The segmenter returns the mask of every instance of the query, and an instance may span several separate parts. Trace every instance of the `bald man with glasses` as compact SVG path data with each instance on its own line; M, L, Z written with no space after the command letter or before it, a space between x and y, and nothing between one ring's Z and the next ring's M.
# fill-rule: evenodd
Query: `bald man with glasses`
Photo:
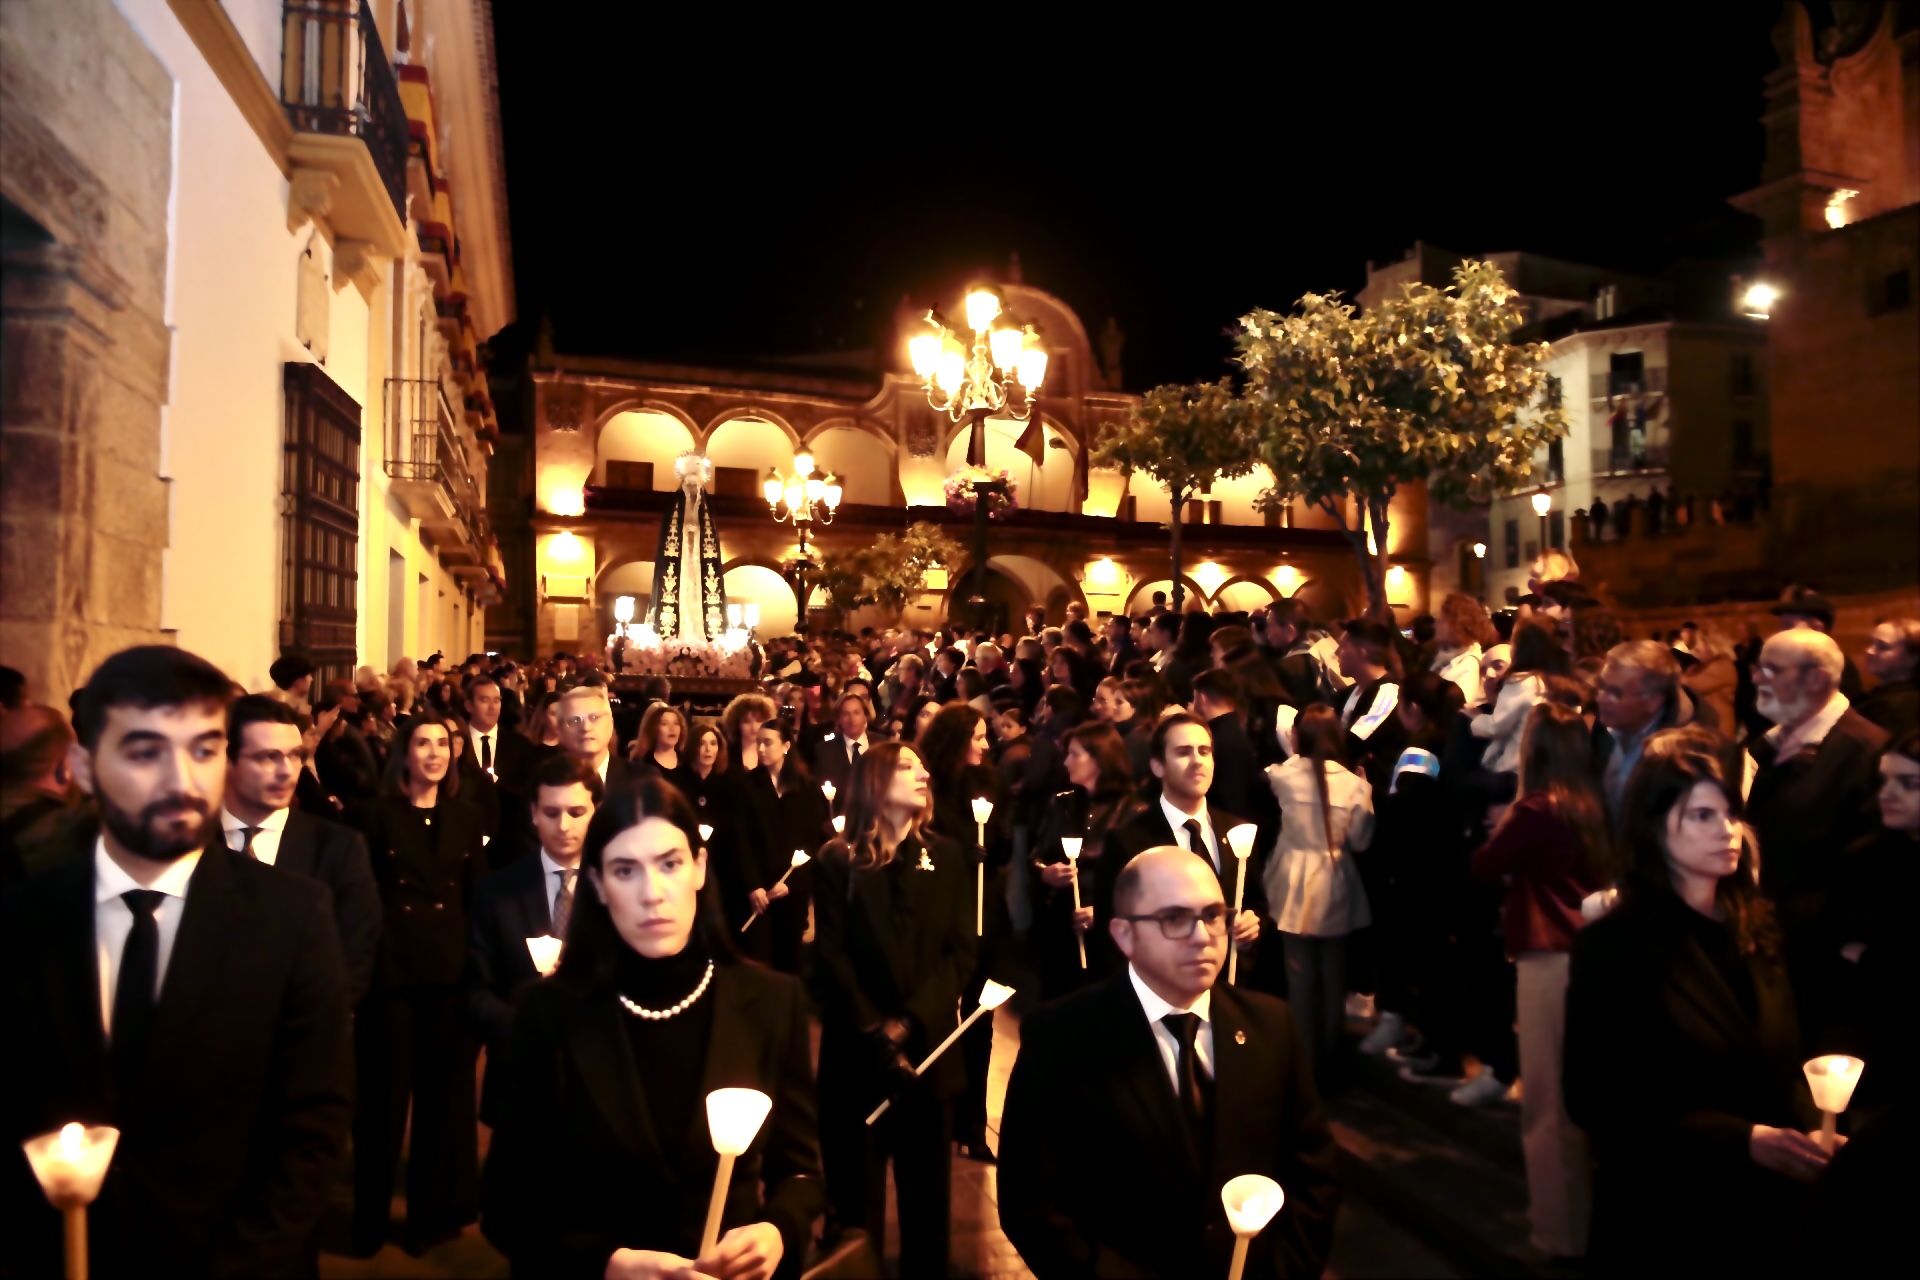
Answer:
M1110 935L1128 963L1124 972L1028 1015L1008 1089L1001 1136L998 1200L1002 1227L1036 1277L1224 1275L1234 1243L1219 1192L1229 1178L1252 1172L1275 1178L1287 1194L1282 1211L1252 1245L1247 1276L1318 1277L1325 1263L1338 1197L1331 1173L1333 1142L1287 1007L1280 1000L1242 988L1214 984L1225 964L1230 912L1211 867L1178 846L1159 846L1133 857L1116 881Z

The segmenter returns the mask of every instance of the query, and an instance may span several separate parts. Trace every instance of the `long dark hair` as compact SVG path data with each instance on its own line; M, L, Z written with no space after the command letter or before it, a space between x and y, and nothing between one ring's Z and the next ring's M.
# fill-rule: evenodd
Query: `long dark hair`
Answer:
M945 706L937 713L916 745L916 749L937 784L965 772L963 760L976 729L985 719L979 711L966 703L954 703Z
M888 843L882 819L900 754L916 748L894 740L874 743L854 765L844 792L846 821L844 835L831 841L823 850L833 850L846 856L853 871L880 870L894 860L898 845ZM931 787L927 805L910 819L903 841L917 838L933 816Z
M1541 624L1529 622L1516 628L1512 642L1512 653L1506 679L1529 673L1566 675L1570 670L1569 660L1552 630Z
M617 836L649 818L663 818L684 832L691 850L702 850L697 817L684 795L670 783L651 774L609 794L590 821L581 856L581 869L602 877L606 849ZM619 958L628 949L599 894L581 886L576 892L557 978L584 988L602 990L614 985ZM699 892L689 945L702 944L716 963L733 963L737 959L718 905L718 880L709 857L705 885Z
M1722 793L1736 818L1743 812L1737 767L1722 755L1725 746L1714 732L1694 725L1659 731L1650 736L1628 782L1623 806L1620 839L1623 897L1652 899L1675 894L1666 849L1669 816L1701 782L1710 783ZM1778 956L1779 938L1772 909L1757 885L1758 848L1748 839L1735 870L1720 880L1714 892L1741 953Z
M1345 730L1336 711L1323 704L1313 704L1300 714L1294 728L1296 753L1314 762L1317 791L1327 852L1332 856L1336 851L1332 830L1330 803L1326 767L1329 762L1345 765Z
M1612 879L1606 809L1592 772L1592 741L1590 731L1580 712L1552 702L1540 702L1530 710L1524 729L1520 754L1519 787L1520 795L1543 794L1551 813L1575 832L1580 844L1580 870L1582 883L1595 889Z
M1098 775L1095 788L1090 798L1095 803L1102 803L1130 793L1134 785L1131 760L1123 737L1113 725L1105 722L1093 722L1076 727L1062 737L1063 751L1076 743L1097 763Z
M459 767L452 746L453 729L449 728L443 715L431 712L409 717L398 722L390 745L382 783L382 794L389 796L408 797L407 778L412 736L423 727L441 727L449 736L449 764L445 775L439 783L437 798L442 801L459 794Z

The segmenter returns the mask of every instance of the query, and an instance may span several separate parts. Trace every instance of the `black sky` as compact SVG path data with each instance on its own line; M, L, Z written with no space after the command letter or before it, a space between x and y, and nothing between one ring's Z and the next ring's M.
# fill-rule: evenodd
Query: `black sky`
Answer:
M1758 182L1762 75L1775 64L1768 33L1777 8L1763 1L1692 5L1287 6L1273 19L1113 32L1120 18L1006 49L1002 75L978 83L958 74L964 17L1012 10L951 9L940 38L822 48L819 30L739 39L758 22L745 8L728 28L669 34L648 18L656 6L592 6L590 21L560 21L549 4L495 0L515 276L522 321L550 315L562 352L729 360L870 344L904 292L922 305L952 297L968 275L1020 253L1026 282L1061 295L1095 332L1110 313L1125 329L1128 388L1224 373L1225 328L1251 305L1288 306L1304 291L1358 288L1368 259L1392 260L1419 238L1468 252L1521 248L1625 267L1652 267L1682 252L1750 247L1755 232L1724 200Z

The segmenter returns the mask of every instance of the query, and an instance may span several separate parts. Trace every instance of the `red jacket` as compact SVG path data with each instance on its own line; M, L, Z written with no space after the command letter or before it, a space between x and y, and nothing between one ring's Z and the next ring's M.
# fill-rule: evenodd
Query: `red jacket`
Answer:
M1510 957L1531 951L1568 951L1582 922L1581 900L1603 886L1588 883L1581 873L1582 847L1576 830L1553 813L1544 793L1534 793L1517 800L1491 836L1472 856L1471 868L1474 876L1491 881L1508 878L1503 907L1503 937Z

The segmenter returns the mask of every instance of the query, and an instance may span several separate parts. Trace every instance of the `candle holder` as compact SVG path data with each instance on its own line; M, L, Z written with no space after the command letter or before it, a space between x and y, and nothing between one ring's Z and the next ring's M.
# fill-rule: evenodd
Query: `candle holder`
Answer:
M719 1158L699 1252L700 1257L709 1257L717 1243L728 1189L736 1157L744 1153L757 1135L771 1108L771 1098L765 1092L744 1088L724 1088L708 1093L706 1100L711 1142Z
M984 937L984 869L986 857L985 827L994 809L992 801L985 797L978 797L971 801L972 813L976 821L980 859L976 866L976 937Z
M830 806L833 804L837 793L837 788L829 779L820 783L820 788Z
M982 1014L999 1007L1015 994L1015 989L988 978L983 985L978 1006L935 1048L914 1069L915 1078L921 1076L941 1054L955 1043ZM881 1103L867 1118L866 1124L871 1127L891 1106L890 1098Z
M21 1146L49 1204L62 1214L64 1224L66 1280L86 1280L89 1267L85 1209L97 1198L120 1136L118 1128L68 1123L58 1130L25 1140Z
M789 867L768 891L771 899L772 891L785 884L791 873L810 862L810 856L802 850L797 849L793 852ZM756 910L741 927L739 932L744 934L764 913Z
M1077 862L1082 850L1083 837L1061 837L1062 850L1069 863L1072 873L1071 885L1073 906L1077 916L1082 904L1080 895L1077 872ZM1087 962L1085 936L1076 927L1075 932L1080 965L1083 971L1087 969Z
M703 848L710 842L715 829L712 825L705 823L699 823L697 828Z
M543 977L550 975L557 966L564 945L562 939L548 935L526 937L527 948L538 973Z
M1235 922L1243 910L1245 879L1247 862L1251 854L1257 829L1253 824L1242 823L1230 828L1225 834L1226 841L1237 863L1234 909ZM1233 943L1230 935L1228 951L1228 979L1230 985L1237 985L1237 961L1239 948Z
M1284 1203L1284 1192L1277 1182L1263 1174L1244 1174L1231 1179L1223 1186L1221 1194L1224 1207L1236 1239L1228 1280L1241 1280L1250 1242L1277 1215Z
M832 828L837 835L844 835L846 820L845 815L834 815L831 819Z
M1837 1116L1847 1108L1866 1064L1861 1059L1844 1055L1827 1055L1808 1060L1803 1067L1814 1102L1822 1113L1821 1144L1830 1154L1837 1148Z

